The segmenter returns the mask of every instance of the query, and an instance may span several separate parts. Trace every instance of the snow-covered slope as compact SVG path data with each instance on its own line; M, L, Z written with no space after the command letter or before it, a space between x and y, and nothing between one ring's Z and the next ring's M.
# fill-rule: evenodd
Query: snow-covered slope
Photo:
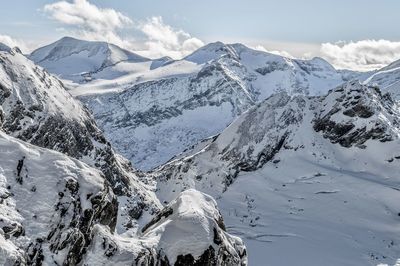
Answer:
M399 213L398 202L400 198L400 107L387 95L382 95L379 89L351 82L331 90L327 96L309 97L302 95L291 96L284 92L275 94L243 114L219 135L202 148L194 148L193 153L169 163L153 172L158 184L157 193L161 201L168 202L183 190L194 188L216 197L226 221L228 231L240 235L249 247L249 264L262 265L266 257L272 265L374 265L381 263L394 264L400 255Z
M100 172L76 160L57 152L47 150L19 141L0 132L0 261L0 265L72 265L76 265L81 259L93 236L91 232L94 225L98 223L108 227L108 230L114 231L117 220L118 204L115 196Z
M81 103L73 98L65 89L62 83L14 49L9 52L0 51L0 107L0 119L3 123L2 128L7 134L38 146L58 151L80 160L85 163L102 171L116 194L121 197L123 204L120 204L121 227L131 223L136 224L136 220L144 213L152 214L160 208L160 204L151 189L151 184L146 184L145 176L137 172L126 159L115 153L110 143L106 140L87 110Z
M56 42L44 47L38 49L32 52L29 58L37 64L45 68L50 72L59 76L64 79L72 80L76 82L91 81L91 75L109 67L125 61L136 63L150 61L148 59L123 49L115 45L104 42L83 41L69 37L64 37Z
M186 191L164 209L147 225L142 229L143 233L138 235L121 234L116 230L118 214L118 200L100 172L76 160L59 153L34 146L8 136L0 131L0 203L0 265L7 265L96 265L168 265L247 265L246 250L241 240L226 233L223 221L215 202L211 197L194 190Z
M365 84L378 85L384 92L390 92L396 100L400 100L400 59L387 66L381 69L376 71L369 75L363 80Z
M219 133L240 114L256 103L279 91L286 91L291 94L297 93L315 95L319 95L357 75L357 73L336 70L327 62L319 58L311 60L295 60L250 49L240 44L228 45L221 43L213 43L202 48L182 60L171 62L155 69L131 74L115 79L101 79L73 88L72 93L84 102L89 108L106 135L119 151L141 169L150 169L167 161L172 157L203 139Z
M0 186L0 265L126 265L169 265L173 263L219 265L247 265L246 250L241 240L226 233L222 219L215 202L211 197L193 190L184 193L163 210L153 191L151 180L142 173L137 172L122 157L117 155L98 129L86 109L66 92L61 82L20 54L19 50L1 46L0 57L0 129ZM191 246L180 244L191 242ZM151 214L156 214L152 220Z

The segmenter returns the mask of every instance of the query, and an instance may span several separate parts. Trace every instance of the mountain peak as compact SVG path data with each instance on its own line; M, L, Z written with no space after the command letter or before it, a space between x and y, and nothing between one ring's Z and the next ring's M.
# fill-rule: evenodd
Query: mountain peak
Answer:
M213 42L215 43L210 43L200 48L184 58L184 60L190 61L199 64L203 64L215 59L219 58L224 55L228 54L229 55L236 56L236 52L230 46L221 42Z
M137 62L142 62L149 61L149 59L141 56L110 43L98 41L89 41L81 40L70 37L64 37L59 40L51 44L33 51L30 56L31 60L45 68L50 72L58 75L64 78L76 81L84 80L86 75L97 72L105 68L119 63L124 61Z

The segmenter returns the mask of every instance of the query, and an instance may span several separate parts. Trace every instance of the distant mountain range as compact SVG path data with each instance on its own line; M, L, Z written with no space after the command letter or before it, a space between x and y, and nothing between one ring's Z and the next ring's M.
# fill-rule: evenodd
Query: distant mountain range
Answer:
M109 66L91 75L92 82L84 80L79 84L74 84L71 92L87 105L107 137L121 153L133 162L137 167L147 170L164 163L187 148L208 137L219 133L239 115L251 106L276 92L286 91L291 94L322 95L330 89L346 81L357 77L359 73L335 70L328 62L317 57L312 60L295 60L250 49L240 44L226 45L219 42L208 45L181 60L175 61L168 60L156 68L152 67L154 61L126 61ZM66 66L64 57L54 54L52 58L62 58L58 65L62 69L52 68L49 71L62 77ZM36 63L45 67L47 63L35 59L35 54L44 54L41 48L30 55ZM65 38L51 45L64 47L63 42L71 46L71 40ZM79 48L88 46L87 42L74 40ZM92 43L91 52L99 43ZM67 60L74 61L74 55ZM58 60L52 61L55 66ZM87 52L79 52L85 56ZM60 54L66 54L63 49Z
M394 265L400 254L400 237L398 233L400 189L400 146L399 63L395 62L380 70L364 73L336 69L321 57L308 60L292 59L251 49L241 44L210 43L179 61L168 57L152 60L105 42L89 42L66 37L25 56L17 49L0 44L0 233L0 264L11 265L248 265Z

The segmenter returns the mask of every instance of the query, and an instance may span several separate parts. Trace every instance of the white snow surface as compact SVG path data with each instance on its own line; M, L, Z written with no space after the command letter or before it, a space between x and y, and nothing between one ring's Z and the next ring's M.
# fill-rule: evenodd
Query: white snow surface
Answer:
M171 162L155 171L155 176L158 181L158 195L161 201L169 201L183 190L195 188L216 197L229 232L241 237L248 248L249 265L264 265L266 261L271 265L374 265L383 264L394 265L399 258L400 250L399 218L400 182L399 170L400 164L400 107L377 92L375 88L363 86L353 82L339 87L324 97L291 96L285 93L274 95L242 115L218 136L215 140L199 151L195 148L194 153ZM314 126L316 119L323 118L338 107L339 111L330 113L330 120L345 125L353 122L354 127L343 136L348 137L357 132L367 132L377 127L385 128L382 140L370 138L363 143L356 144L362 137L356 138L351 146L347 147L325 137L323 132L316 132ZM343 111L351 109L353 98L374 110L370 117L346 116ZM262 163L263 157L273 156ZM277 144L283 139L282 146Z
M389 65L366 76L363 80L365 84L378 85L383 91L391 93L396 100L400 100L400 60L398 60Z

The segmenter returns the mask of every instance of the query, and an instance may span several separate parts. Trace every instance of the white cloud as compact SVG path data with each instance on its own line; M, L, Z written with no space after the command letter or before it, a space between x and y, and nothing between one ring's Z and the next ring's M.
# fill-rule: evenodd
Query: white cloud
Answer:
M0 33L0 43L2 43L10 47L10 48L17 47L21 49L24 52L28 50L27 47L27 46L24 41L15 39L10 36L6 35L1 35Z
M177 58L181 57L190 53L204 45L202 41L181 30L177 30L168 25L164 23L161 17L153 17L148 19L144 22L139 23L138 28L147 38L147 40L145 43L148 49L148 56L153 57L158 57L163 55L167 55L172 57Z
M326 43L321 44L321 56L325 58L335 66L335 67L355 70L366 71L380 68L385 66L396 60L400 59L400 42L394 42L386 40L363 40L356 42L348 42Z
M289 52L285 51L271 50L267 50L264 46L260 45L258 45L253 49L257 50L273 54L278 55L289 58L294 58L294 56L292 56Z
M123 46L127 46L127 41L122 39L117 32L132 25L133 21L128 17L113 9L107 8L100 8L90 3L86 0L74 0L73 2L61 1L54 3L45 5L43 11L53 19L73 30L71 33L79 37L87 39L107 41Z
M170 56L175 58L179 58L193 51L203 45L203 42L187 33L182 30L175 29L164 23L161 17L153 17L143 21L134 21L130 18L115 10L110 8L100 8L86 0L75 0L71 2L61 1L43 6L43 11L50 17L63 25L62 31L66 34L72 35L79 38L90 40L97 40L110 42L118 45L124 48L134 50L145 56L151 57ZM122 31L128 29L131 35L123 36ZM138 35L146 36L142 40Z

